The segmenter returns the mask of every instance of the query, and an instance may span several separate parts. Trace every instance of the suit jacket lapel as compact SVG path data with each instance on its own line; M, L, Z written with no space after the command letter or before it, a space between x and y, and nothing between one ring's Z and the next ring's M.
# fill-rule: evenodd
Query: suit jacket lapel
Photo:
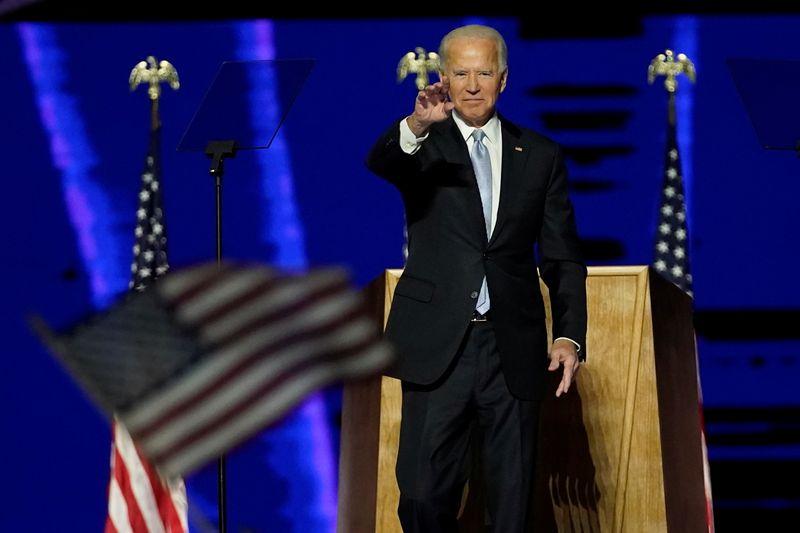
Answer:
M452 117L445 121L432 126L432 133L437 131L437 135L432 135L430 139L436 142L446 162L451 163L464 165L471 168L471 162L466 144L453 118Z
M516 196L524 178L522 170L529 155L529 146L523 145L521 141L521 132L517 127L505 120L501 116L502 146L502 165L500 195L495 226L489 244L493 243L498 237L506 221L510 206Z
M471 214L470 219L474 221L475 228L484 238L484 245L488 240L486 233L481 198L467 145L460 131L452 117L446 121L433 126L441 134L437 136L431 136L431 140L435 139L446 162L460 167L463 173L459 177L469 184L468 208Z

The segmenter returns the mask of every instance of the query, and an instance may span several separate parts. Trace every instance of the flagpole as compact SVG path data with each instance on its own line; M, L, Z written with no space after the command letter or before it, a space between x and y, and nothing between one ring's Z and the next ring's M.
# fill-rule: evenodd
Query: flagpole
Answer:
M160 113L159 106L161 91L161 83L166 82L176 91L180 85L177 71L172 64L164 60L157 62L154 56L148 56L145 61L140 61L132 70L129 77L130 90L134 91L140 84L147 84L150 103L150 136L146 170L150 174L151 190L144 189L140 195L140 211L146 211L137 215L147 221L147 234L155 230L155 235L138 234L141 228L137 224L137 233L136 256L145 256L145 263L141 264L139 259L135 259L131 289L140 291L167 271L168 265L166 261L166 235L163 228L155 229L163 225L159 178L160 172ZM158 505L157 516L148 516L147 521L163 524L166 530L178 533L188 533L188 504L183 476L177 478L161 479L162 487L151 487L152 497L160 501L164 496L162 490L168 490L169 504L163 502ZM126 430L121 435L123 445L129 443L128 449L138 448ZM124 525L129 525L126 518L123 525L115 522L122 517L109 517L118 531ZM149 473L153 467L148 460L141 459L142 469ZM115 421L115 443L120 429ZM152 255L152 266L146 259L148 253ZM143 202L148 203L146 208L141 207ZM160 472L154 472L157 477L161 478ZM150 197L142 197L143 193L148 193ZM155 240L149 240L155 236Z
M677 76L683 72L693 84L696 80L696 74L693 62L684 54L674 54L672 50L667 49L663 54L659 54L652 60L648 70L648 81L651 85L657 76L665 76L664 86L668 94L668 119L667 150L664 185L662 192L662 206L660 210L659 236L657 240L654 266L663 276L693 298L692 279L689 269L688 250L688 227L686 216L680 160L678 152L676 124L676 104ZM708 533L715 533L709 462L705 434L705 424L702 418L703 398L699 370L698 350L695 335L695 368L697 376L699 407L701 414L700 428L706 515L706 525Z

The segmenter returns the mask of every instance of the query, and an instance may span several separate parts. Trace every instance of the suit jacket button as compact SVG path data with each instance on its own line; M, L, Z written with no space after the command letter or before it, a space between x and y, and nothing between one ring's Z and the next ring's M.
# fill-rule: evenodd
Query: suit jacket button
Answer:
M476 299L478 296L478 292L476 291L472 291L474 292L471 292L470 296L472 299Z

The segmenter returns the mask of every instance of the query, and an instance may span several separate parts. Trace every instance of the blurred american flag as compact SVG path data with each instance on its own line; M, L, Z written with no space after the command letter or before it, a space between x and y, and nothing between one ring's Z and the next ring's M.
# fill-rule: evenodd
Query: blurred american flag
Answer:
M392 361L393 351L383 339L379 322L370 314L360 294L350 288L347 275L342 269L322 269L303 274L286 274L265 266L227 263L210 263L168 273L146 291L133 293L107 311L85 321L71 331L52 340L50 344L103 409L118 416L149 459L171 480L187 474L276 422L310 393L334 382L378 374Z

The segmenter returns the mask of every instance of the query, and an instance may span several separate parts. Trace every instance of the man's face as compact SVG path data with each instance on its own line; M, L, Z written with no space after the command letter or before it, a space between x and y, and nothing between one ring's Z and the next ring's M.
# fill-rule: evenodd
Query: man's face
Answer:
M449 93L451 101L455 104L455 109L468 125L475 127L482 127L494 113L499 94L504 90L508 71L499 72L498 52L495 42L489 39L457 38L448 43L447 54L447 65L442 77L447 77L449 84Z

